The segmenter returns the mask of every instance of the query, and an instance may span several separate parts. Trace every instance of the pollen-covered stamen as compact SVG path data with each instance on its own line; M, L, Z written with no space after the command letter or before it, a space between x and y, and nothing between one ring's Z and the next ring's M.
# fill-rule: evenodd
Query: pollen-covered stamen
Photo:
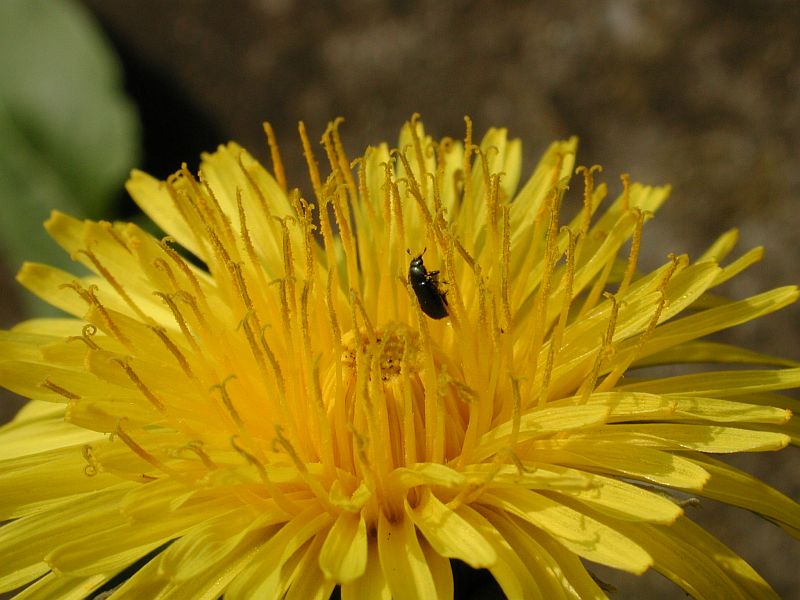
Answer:
M283 280L286 286L289 303L289 310L293 315L296 311L296 296L295 281L296 283L294 260L292 249L289 225L294 223L294 219L291 217L282 218L274 217L272 218L280 224L282 235L282 249L284 272Z
M411 166L407 158L403 152L396 150L392 154L400 159L406 173L405 181L408 183L408 191L413 196L416 201L419 212L423 219L425 225L429 227L433 227L433 216L427 204L425 193L415 177Z
M96 285L91 285L86 288L81 288L80 284L76 281L70 286L78 292L81 296L96 312L101 318L107 329L113 336L118 341L122 344L129 350L133 350L133 344L123 333L106 308L97 297L96 293L98 289Z
M98 272L112 287L123 300L134 312L141 320L146 321L150 320L148 316L141 310L128 294L120 283L102 263L93 251L89 249L81 249L76 252L76 255L83 255L87 257Z
M232 263L236 262L215 231L209 225L206 235L211 247L213 256L213 260L209 259L208 268L214 278L218 283L221 293L228 297L234 294L231 288L232 280L228 277L223 276L228 272L228 265Z
M552 188L548 201L549 224L545 236L545 248L542 260L542 272L538 287L534 297L532 312L532 321L529 325L532 331L529 343L520 356L520 363L523 364L529 360L532 361L528 370L532 374L537 374L539 356L547 333L552 322L548 309L553 278L558 260L557 250L558 246L559 216L564 189Z
M41 382L40 386L44 388L48 389L70 400L80 400L81 396L72 392L61 386L53 382L48 378L47 378Z
M101 470L101 466L94 453L93 447L86 443L81 449L81 455L87 464L84 468L84 474L88 477L95 477Z
M249 321L254 315L254 311L248 311L237 326L237 330L241 329L244 331L247 342L260 374L264 382L269 381L270 379L263 353L261 348L256 340L254 328Z
M501 213L503 226L502 235L502 248L500 268L500 295L503 318L503 322L502 327L505 332L511 338L512 317L509 288L510 288L510 247L511 243L510 216L510 210L508 206L501 206Z
M181 170L166 179L166 188L176 208L183 219L188 225L194 237L195 244L204 254L208 247L205 235L209 223L214 223L212 215L204 215L197 203L205 203L200 196L200 191L193 177L184 163Z
M323 144L339 184L344 184L349 192L351 202L356 203L358 202L357 190L352 171L352 166L344 150L339 131L339 127L344 120L342 117L338 117L333 122L329 124L323 137Z
M315 253L317 247L317 243L314 234L316 227L314 223L313 213L315 205L308 202L303 197L298 197L298 218L302 229L303 235L305 254L305 278L310 281L314 279L317 265Z
M170 295L159 291L154 291L153 294L159 297L169 308L184 337L192 347L195 352L199 354L201 352L198 344L194 336L191 332L188 324L184 316L173 299Z
M93 350L99 350L100 348L92 338L97 332L97 327L92 324L85 324L82 329L82 334L79 336L70 336L67 338L67 342L80 340Z
M424 152L418 131L418 127L420 116L418 113L414 113L409 121L406 125L411 136L415 157L419 171L419 189L423 198L427 198L427 173ZM407 172L411 173L410 169L407 166Z
M553 346L556 352L561 349L564 334L573 300L573 286L575 267L576 243L576 237L572 229L565 227L568 237L568 244L566 256L566 262L564 275L561 279L559 286L562 291L560 297L561 306L557 323L550 337L549 343Z
M203 442L198 440L194 440L189 442L179 450L188 450L198 457L208 471L216 471L220 467L215 463L204 449L203 446Z
M174 342L169 337L165 329L160 326L150 326L150 328L162 342L176 359L181 368L190 379L198 380L191 368L189 362Z
M498 241L501 234L498 227L501 207L500 200L500 184L501 174L495 173L490 176L488 187L486 218L491 241L492 256L496 256L500 253L497 252L499 244Z
M269 473L264 464L255 456L238 443L238 436L235 435L230 437L230 442L231 446L239 455L243 457L248 464L256 468L259 474L259 478L265 487L269 498L275 501L275 504L288 515L297 514L300 510L297 504L292 501L283 491L280 486L271 480Z
M230 395L227 390L226 386L229 381L236 378L236 374L231 374L218 384L211 386L209 392L218 392L223 405L227 413L241 434L245 437L249 437L244 425L241 415L234 405Z
M558 180L565 157L561 154L557 154L545 197L535 216L530 240L526 240L520 250L523 254L522 260L518 262L515 272L522 282L514 287L511 298L511 302L515 316L515 326L521 326L527 318L531 318L532 314L531 310L536 297L540 295L542 271L547 267L543 262L543 254L547 253L548 233L553 224L553 205L555 201L560 202L566 189L567 182Z
M594 391L604 362L613 355L614 350L612 340L616 325L619 308L619 304L615 295L606 293L604 297L611 302L611 308L605 334L603 336L601 345L595 354L595 359L590 373L585 378L576 394L582 398L582 402L586 402L593 391Z
M621 296L625 294L632 280L636 270L641 241L642 232L647 213L634 207L633 211L636 217L635 227L631 243L631 247L625 272L617 293Z
M271 223L273 216L270 205L261 188L254 178L253 175L243 161L243 156L240 154L237 158L237 163L240 171L247 181L249 190L253 193L255 197L258 201L258 205L263 214L264 223Z
M351 223L349 211L349 205L347 201L346 185L338 183L332 175L323 187L322 192L326 200L332 207L339 230L339 238L344 249L348 287L359 289L361 276L358 266L358 256L357 241ZM332 268L333 262L328 268ZM336 168L335 164L331 166Z
M581 212L581 222L578 237L579 241L585 239L588 234L591 223L591 218L596 209L594 202L595 191L594 184L594 173L601 173L603 168L599 165L594 165L588 168L584 166L580 166L575 169L575 174L582 174L584 179L583 204L583 208Z
M313 346L312 333L309 323L309 299L312 291L313 283L304 280L301 294L300 309L300 322L302 361L306 393L311 395L311 405L315 412L316 419L306 419L311 430L307 437L311 440L318 440L322 442L316 445L315 449L325 465L332 471L331 461L333 456L330 427L326 412L327 408L322 393L319 377L319 355L312 357Z
M318 429L320 432L320 459L328 475L332 477L336 477L336 472L337 466L335 461L336 457L334 446L334 441L331 429L331 423L328 417L327 407L323 393L320 379L319 356L314 361L310 376L310 382L314 404L317 410L317 415Z
M129 254L132 254L132 250L124 240L120 236L115 226L111 223L107 221L102 220L97 223L103 230L103 231Z
M171 268L166 261L162 258L155 258L152 263L155 268L166 275L172 289L174 291L181 289L177 279Z
M543 371L541 387L538 395L539 399L538 403L540 407L544 406L548 400L550 388L550 384L557 347L554 343L550 343L547 352L545 366Z
M638 357L647 341L651 338L661 317L662 312L667 303L667 297L664 289L662 289L659 301L656 305L652 316L645 331L639 335L635 346L618 359L618 363L595 389L596 392L602 392L610 390L614 387L623 375L627 372L631 365Z
M263 267L255 249L247 224L247 219L243 201L241 188L237 188L236 192L237 202L237 211L239 216L240 230L240 238L244 244L246 255L249 261L250 270L255 273L261 290L267 289L267 283Z
M284 168L280 153L279 147L271 124L265 121L262 125L267 139L275 178L278 184L283 191L287 191L287 182Z
M225 246L235 253L234 259L239 260L238 249L236 245L236 237L232 225L231 218L223 208L213 188L210 184L204 172L201 170L198 174L201 184L206 196L210 199L211 209L215 219L220 225L214 229L221 232Z
M396 231L395 242L392 246L395 252L395 260L393 264L398 265L403 263L405 256L405 251L408 247L404 213L398 186L396 181L392 181L391 186L391 204L394 217L394 230Z
M258 314L248 289L247 284L242 269L241 263L232 263L228 263L228 271L234 283L246 314L250 315L256 330L260 330L261 324Z
M169 245L170 238L166 237L160 241L160 245L169 258L172 260L189 282L196 298L202 303L203 310L210 312L205 295L198 279L187 262L180 256L176 250ZM176 292L186 291L180 286L176 285Z
M146 399L161 413L166 413L166 408L164 402L154 394L133 369L128 362L130 360L129 356L124 358L111 358L112 362L116 363L124 370L126 374Z
M310 490L320 501L325 506L332 508L330 504L329 493L323 486L317 477L311 474L307 467L308 460L301 457L297 452L287 437L283 433L281 426L275 426L275 437L272 444L274 452L278 452L280 447L284 450L291 460L299 474Z
M123 418L118 422L113 435L117 437L137 455L145 461L160 471L170 476L182 481L188 481L183 472L179 472L168 466L162 461L135 441L122 427Z
M629 210L630 206L630 175L626 173L620 174L620 179L623 185L623 191L621 203L622 210L625 211Z

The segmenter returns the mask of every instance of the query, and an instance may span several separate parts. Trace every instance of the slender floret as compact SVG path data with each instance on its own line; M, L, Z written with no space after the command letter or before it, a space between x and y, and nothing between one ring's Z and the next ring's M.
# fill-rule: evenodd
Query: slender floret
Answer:
M745 561L692 521L685 497L717 499L754 512L800 538L800 506L771 487L713 457L717 454L777 450L799 440L798 403L780 393L800 385L800 365L709 340L707 336L778 310L798 299L796 287L780 288L741 300L728 299L716 288L762 258L758 247L729 261L738 234L728 231L696 260L676 254L648 273L638 263L647 223L670 191L622 180L618 197L610 199L597 167L576 167L576 138L552 144L520 187L521 142L494 128L475 144L470 120L463 139L431 139L416 116L403 126L396 149L380 143L354 160L345 153L337 120L329 125L318 148L299 125L311 185L306 196L288 183L272 128L264 125L272 157L272 174L234 142L203 156L198 174L183 167L164 182L136 170L126 185L130 195L168 237L156 239L135 224L83 221L55 212L46 230L83 268L72 274L41 264L25 264L17 277L24 287L71 316L27 321L0 333L0 384L31 400L0 433L0 591L20 590L20 598L82 597L108 589L117 598L328 598L338 585L343 599L453 598L452 558L490 571L508 598L603 598L606 592L592 573L593 562L639 575L652 566L696 598L777 597ZM565 201L579 208L568 222L560 217ZM720 363L719 371L697 371L706 363Z

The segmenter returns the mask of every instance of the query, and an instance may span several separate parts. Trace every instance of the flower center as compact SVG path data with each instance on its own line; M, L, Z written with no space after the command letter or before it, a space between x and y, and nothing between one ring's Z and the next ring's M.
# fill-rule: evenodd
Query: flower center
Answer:
M405 365L411 375L419 371L419 362L418 358L420 347L418 333L410 329L407 325L393 322L380 329L372 331L356 330L351 330L343 336L343 348L341 358L342 364L352 371L356 371L356 367L363 356L366 365L373 365L377 362L381 380L387 382L399 377L401 373L401 366Z

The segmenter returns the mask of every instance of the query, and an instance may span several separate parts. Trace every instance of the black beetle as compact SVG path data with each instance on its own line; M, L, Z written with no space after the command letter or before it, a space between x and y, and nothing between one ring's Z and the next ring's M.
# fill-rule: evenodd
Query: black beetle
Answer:
M408 273L408 280L417 297L421 310L429 317L437 320L448 316L446 292L440 291L438 277L439 271L428 272L424 264L423 259L426 249L421 254L415 257L410 261Z

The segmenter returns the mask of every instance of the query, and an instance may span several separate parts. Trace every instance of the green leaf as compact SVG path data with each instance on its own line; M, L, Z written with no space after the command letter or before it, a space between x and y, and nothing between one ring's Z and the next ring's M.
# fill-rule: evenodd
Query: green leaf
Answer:
M25 260L32 260L69 268L71 260L47 237L42 225L53 208L80 217L109 217L111 204L139 155L139 123L134 107L124 94L120 67L109 45L83 7L70 0L1 0L0 5L0 248L13 271ZM41 302L34 312L41 314Z

